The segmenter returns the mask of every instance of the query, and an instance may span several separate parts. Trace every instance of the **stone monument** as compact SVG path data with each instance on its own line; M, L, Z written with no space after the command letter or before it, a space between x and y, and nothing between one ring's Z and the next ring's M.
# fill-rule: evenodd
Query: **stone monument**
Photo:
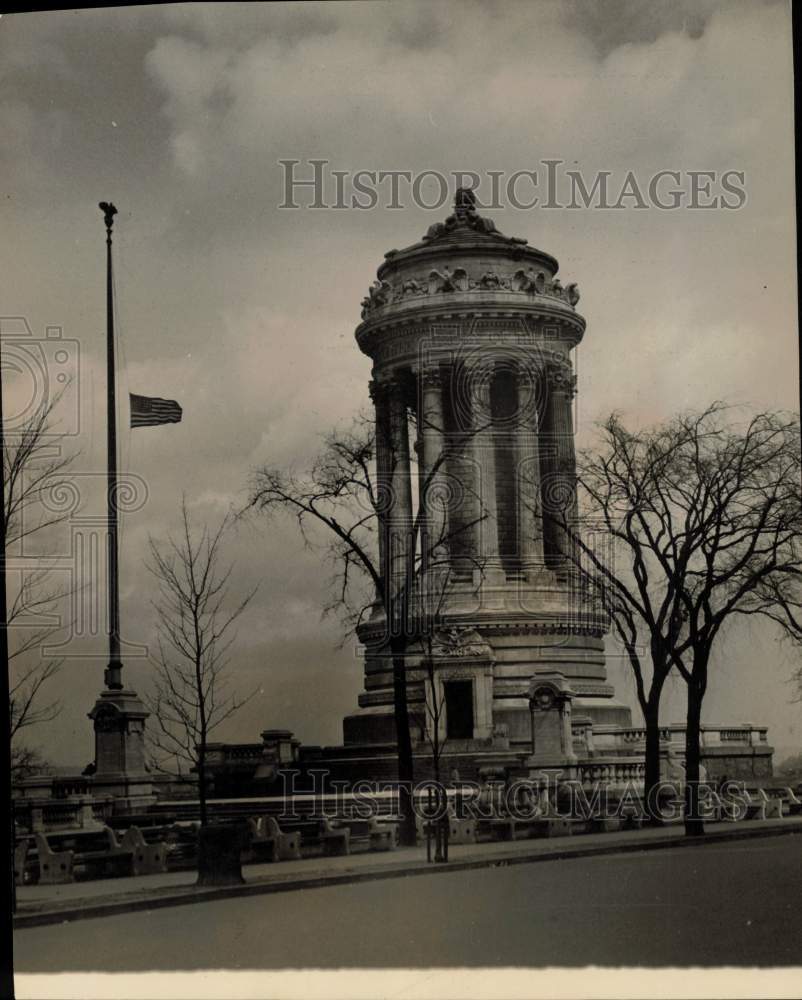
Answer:
M617 699L605 669L606 617L579 588L561 524L576 517L574 432L575 350L586 333L576 283L561 284L555 257L499 232L491 220L481 217L471 191L459 190L453 213L407 249L388 251L364 300L355 340L372 362L371 394L376 418L376 497L382 513L379 550L382 584L396 594L410 588L409 643L404 654L415 779L431 778L439 751L439 773L473 781L482 775L530 776L555 769L565 777L621 789L643 781L645 729ZM244 795L281 780L282 770L344 781L394 779L398 776L393 674L385 600L378 600L357 630L364 647L364 686L355 711L344 719L342 745L306 747L286 733L282 741L293 749L285 765L265 732L262 743L215 745L209 765L217 795ZM765 726L703 725L702 756L710 776L769 777L773 753ZM684 753L685 727L680 723L661 727L661 754L665 760Z
M413 246L388 252L365 299L355 339L373 363L371 394L375 408L378 488L390 499L380 558L385 582L409 572L403 553L417 520L416 602L430 611L433 682L427 682L413 651L408 658L408 694L412 719L432 718L432 702L443 706L437 722L454 755L483 765L516 751L553 763L573 761L570 715L572 710L599 726L631 726L630 710L616 700L604 668L604 615L582 601L565 549L569 537L560 529L561 517L575 518L574 399L577 381L571 355L586 333L576 284L561 285L557 260L520 239L505 236L477 212L473 193L459 190L452 214ZM345 748L384 744L394 741L393 691L383 610L379 605L358 632L365 647L365 689L356 712L344 720ZM417 749L425 754L423 724Z

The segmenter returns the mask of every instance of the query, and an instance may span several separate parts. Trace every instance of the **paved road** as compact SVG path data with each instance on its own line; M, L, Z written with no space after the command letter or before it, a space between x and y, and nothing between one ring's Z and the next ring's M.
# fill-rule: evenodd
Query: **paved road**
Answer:
M214 968L252 968L543 965L802 965L802 837L788 836L622 855L568 860L388 880L213 902L18 931L15 936L15 967L19 972L186 970Z

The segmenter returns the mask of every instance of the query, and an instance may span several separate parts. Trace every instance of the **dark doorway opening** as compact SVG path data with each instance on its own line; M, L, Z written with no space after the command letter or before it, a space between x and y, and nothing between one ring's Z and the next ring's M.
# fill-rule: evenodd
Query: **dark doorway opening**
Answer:
M473 695L473 685L471 680L446 681L444 686L445 694L447 739L472 739L474 730Z

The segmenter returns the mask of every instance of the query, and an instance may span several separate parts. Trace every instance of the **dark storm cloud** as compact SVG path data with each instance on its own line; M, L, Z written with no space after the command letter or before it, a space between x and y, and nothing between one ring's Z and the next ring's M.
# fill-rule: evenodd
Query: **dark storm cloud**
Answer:
M656 4L647 0L564 0L565 23L588 38L600 55L604 56L619 46L634 43L652 43L666 32L681 32L692 38L700 38L714 12L723 8L726 3L732 6L731 0L677 0L670 4Z

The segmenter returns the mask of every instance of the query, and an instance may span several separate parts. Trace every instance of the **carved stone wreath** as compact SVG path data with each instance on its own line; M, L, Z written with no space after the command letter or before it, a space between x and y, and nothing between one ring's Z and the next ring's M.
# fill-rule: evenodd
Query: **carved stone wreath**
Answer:
M556 699L554 690L551 687L543 686L536 689L533 694L531 699L531 703L534 708L543 711L548 711L554 707Z
M97 732L106 733L119 731L122 726L122 718L118 710L111 706L106 706L98 710L94 718L94 727Z

